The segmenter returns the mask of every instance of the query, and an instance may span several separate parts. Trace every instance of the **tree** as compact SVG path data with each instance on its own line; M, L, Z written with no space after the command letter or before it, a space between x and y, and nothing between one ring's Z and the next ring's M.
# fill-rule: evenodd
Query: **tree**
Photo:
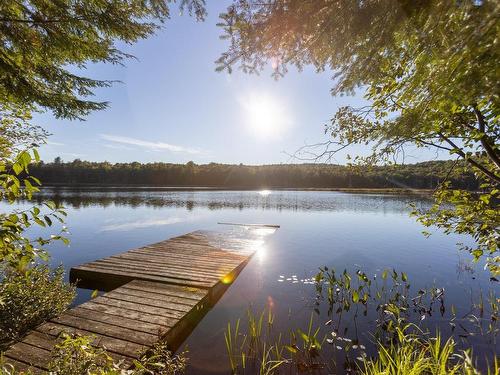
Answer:
M3 0L0 4L0 200L12 204L19 198L31 199L33 193L37 192L40 181L29 174L30 162L39 160L36 145L44 142L47 135L41 128L31 125L31 112L38 110L51 110L56 117L72 119L82 119L91 111L105 108L108 103L89 100L94 88L110 86L112 81L95 79L80 75L89 63L123 64L124 60L133 57L117 48L117 42L133 43L154 33L169 16L169 6L172 1L162 0ZM53 219L62 221L65 211L50 202L44 202L42 208L36 205L25 211L13 210L9 213L0 213L0 266L6 265L23 272L39 257L46 257L42 247L53 240L68 241L59 234L33 240L25 236L25 230L33 225L52 226ZM179 0L180 10L186 10L201 20L205 17L204 0ZM61 163L61 158L56 158L55 163Z
M170 0L57 0L1 0L0 5L0 101L22 104L35 105L52 110L56 117L82 119L91 111L105 108L108 103L89 100L94 88L111 86L112 81L95 79L80 75L88 63L100 63L123 64L124 60L132 56L118 49L116 42L133 43L154 33L170 15L169 6ZM204 0L180 0L180 8L201 19L205 17Z
M376 1L271 0L266 2L237 0L221 16L221 25L230 44L218 61L218 70L230 70L236 65L248 73L260 72L270 61L276 78L286 73L290 64L300 69L311 64L319 71L332 70L334 83L332 94L351 94L360 89L371 105L361 108L341 107L326 127L326 131L332 138L322 155L327 157L353 144L371 145L372 151L368 157L355 157L352 164L365 163L372 165L400 161L408 146L425 147L447 152L465 161L468 169L474 172L483 183L480 192L472 193L457 189L451 190L444 180L436 195L436 204L429 212L416 212L424 225L437 225L448 231L473 235L478 245L469 249L477 259L484 253L490 254L489 267L495 273L500 273L498 251L499 247L500 126L500 71L497 65L500 58L500 2L491 0L475 1L422 0Z

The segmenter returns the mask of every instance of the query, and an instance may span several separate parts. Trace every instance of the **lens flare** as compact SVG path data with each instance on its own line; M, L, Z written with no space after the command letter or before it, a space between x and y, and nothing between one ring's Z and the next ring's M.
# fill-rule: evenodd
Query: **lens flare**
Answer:
M228 274L224 276L221 280L222 283L228 285L226 284L230 284L232 283L234 279L232 275L230 274Z

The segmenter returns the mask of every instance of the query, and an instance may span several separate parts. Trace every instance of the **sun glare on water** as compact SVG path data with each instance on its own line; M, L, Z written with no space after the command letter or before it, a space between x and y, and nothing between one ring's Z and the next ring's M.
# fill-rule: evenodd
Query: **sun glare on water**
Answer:
M255 93L240 99L240 102L244 111L244 117L246 125L250 131L260 138L273 138L282 134L288 125L289 123L289 114L286 110L282 102L275 97L265 93L255 94Z

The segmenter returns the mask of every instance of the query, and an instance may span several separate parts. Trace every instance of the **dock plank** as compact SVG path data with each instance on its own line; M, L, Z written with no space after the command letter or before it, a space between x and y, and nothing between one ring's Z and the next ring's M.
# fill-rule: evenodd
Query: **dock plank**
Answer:
M62 334L92 336L92 345L105 348L114 359L121 362L124 369L129 368L142 351L151 347L158 341L167 341L172 350L176 349L229 286L246 264L255 250L251 240L198 231L96 260L70 269L70 280L81 286L103 290L107 292L69 310L32 330L19 342L11 346L4 354L6 361L19 370L32 369L34 373L45 373L54 348Z
M57 338L63 333L70 335L89 336L94 337L93 345L105 348L106 350L128 358L133 359L138 357L138 353L146 348L145 346L125 340L109 337L102 335L96 334L93 332L85 330L54 323L49 321L36 328L36 331L42 333L50 335ZM10 348L5 354L9 355Z

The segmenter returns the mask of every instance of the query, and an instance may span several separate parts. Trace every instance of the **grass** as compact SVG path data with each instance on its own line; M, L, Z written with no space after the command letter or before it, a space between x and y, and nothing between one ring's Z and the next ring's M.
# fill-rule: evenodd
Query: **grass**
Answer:
M473 362L470 350L457 352L454 340L450 338L444 342L439 333L429 338L421 332L417 333L408 333L406 328L397 328L398 340L388 345L378 344L378 352L376 357L372 359L363 359L359 364L359 373L363 375L460 375L467 375L480 374ZM492 365L487 374L499 374L499 364L496 357Z
M265 312L256 314L248 310L246 322L238 319L235 325L228 324L225 334L228 357L233 374L332 373L343 372L342 368L352 374L373 375L409 375L480 374L471 350L460 343L460 349L452 337L466 337L479 335L494 342L498 331L498 298L493 291L485 297L481 295L478 302L471 301L471 310L458 319L455 307L451 306L450 326L452 336L444 341L439 331L433 337L422 327L426 327L425 317L438 314L445 320L445 290L434 286L416 291L411 291L408 277L405 273L394 270L385 270L378 276L369 277L359 269L354 275L347 272L336 273L334 269L323 267L315 277L316 287L315 311L319 314L319 306L325 302L330 320L318 326L313 311L307 327L292 327L285 332L273 332L275 318L268 309L267 329L265 329ZM366 342L361 342L355 319L373 319L370 324L373 328ZM498 358L484 366L488 374L500 374ZM354 333L348 329L350 325L354 326ZM372 314L372 318L367 314L369 309Z
M450 338L444 341L439 332L433 337L420 330L415 324L409 324L404 327L397 327L394 339L389 343L378 342L376 346L377 354L371 358L365 355L357 357L350 373L361 375L481 375L474 362L471 350L457 350L454 340ZM239 319L233 330L229 322L226 334L226 345L233 374L249 374L270 375L296 373L331 373L331 368L327 365L326 361L322 362L322 345L318 338L319 328L314 329L312 316L306 332L299 329L290 331L290 344L281 344L281 333L274 342L271 336L259 334L260 330L254 331L254 322L259 322L263 313L257 316L249 312L248 315L250 331L241 331ZM500 374L499 359L495 358L487 373L491 375Z

